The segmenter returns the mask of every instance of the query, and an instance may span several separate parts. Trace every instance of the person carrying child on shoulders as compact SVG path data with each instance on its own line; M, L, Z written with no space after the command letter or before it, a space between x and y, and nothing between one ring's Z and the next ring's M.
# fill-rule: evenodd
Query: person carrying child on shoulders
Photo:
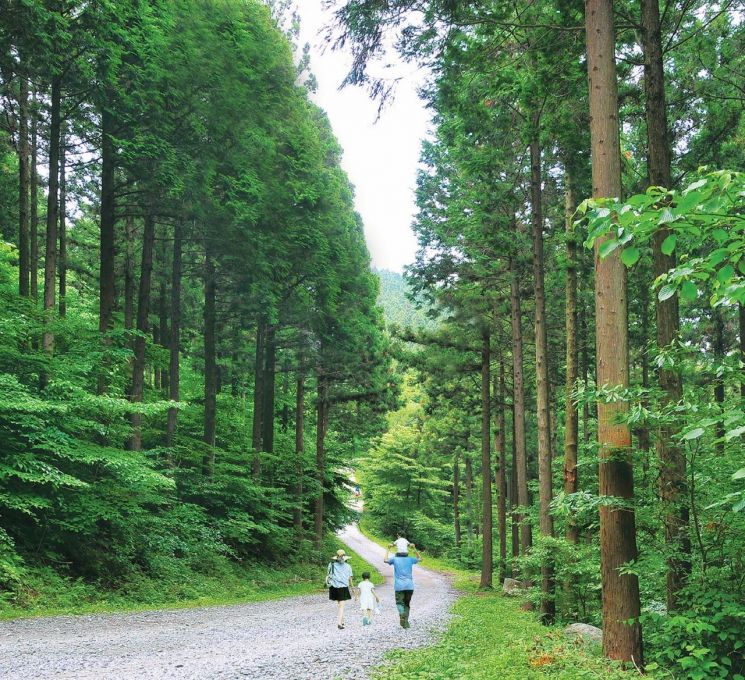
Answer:
M415 545L406 541L406 552L398 553L392 556L387 550L384 562L394 567L394 586L396 606L399 612L401 628L409 628L410 605L414 590L412 567L422 559ZM415 552L417 557L409 557L408 552L410 546ZM404 545L397 540L396 544L397 550Z
M407 556L409 551L409 546L412 545L399 531L397 534L397 539L388 546L391 547L396 547L396 556Z

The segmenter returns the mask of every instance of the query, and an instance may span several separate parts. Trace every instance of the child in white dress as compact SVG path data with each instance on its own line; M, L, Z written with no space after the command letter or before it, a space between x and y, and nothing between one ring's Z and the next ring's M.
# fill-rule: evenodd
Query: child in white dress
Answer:
M360 602L360 606L363 617L363 626L370 625L372 622L373 611L376 605L380 600L370 579L370 572L362 572L362 580L358 583Z

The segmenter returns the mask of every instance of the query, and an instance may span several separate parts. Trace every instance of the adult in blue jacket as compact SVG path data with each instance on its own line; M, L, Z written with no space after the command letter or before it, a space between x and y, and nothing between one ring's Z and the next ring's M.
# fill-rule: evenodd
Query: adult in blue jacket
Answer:
M399 612L400 624L402 628L410 628L409 624L410 604L414 589L414 583L412 570L414 564L420 562L421 557L419 552L414 544L410 544L409 548L414 550L416 557L412 557L408 555L391 555L387 549L384 563L394 566L394 586L396 606Z

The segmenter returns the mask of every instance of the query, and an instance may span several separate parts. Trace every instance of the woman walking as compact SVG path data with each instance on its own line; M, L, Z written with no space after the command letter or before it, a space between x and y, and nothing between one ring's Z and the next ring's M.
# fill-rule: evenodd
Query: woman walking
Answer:
M344 610L346 601L351 600L351 594L350 587L354 587L352 576L352 568L347 562L349 558L344 552L341 548L330 562L327 569L326 583L329 588L329 600L337 602L337 627L344 630Z

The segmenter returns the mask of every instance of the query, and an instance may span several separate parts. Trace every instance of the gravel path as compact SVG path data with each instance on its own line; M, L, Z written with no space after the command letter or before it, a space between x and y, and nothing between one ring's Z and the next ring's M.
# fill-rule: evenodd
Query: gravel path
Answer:
M418 566L414 567L417 588L412 602L411 629L401 630L393 598L391 567L381 564L384 550L364 537L356 527L348 527L340 536L345 543L383 571L388 581L377 589L383 603L382 612L370 627L363 628L355 601L348 605L346 629L336 629L335 603L329 602L325 593L261 603L182 610L165 610L128 614L53 617L0 622L0 678L18 680L121 680L126 677L141 680L224 680L241 678L286 680L347 678L356 680L367 677L370 669L380 665L385 652L394 648L423 646L431 642L434 634L445 626L454 594L446 577ZM355 568L355 579L359 578L359 567Z

